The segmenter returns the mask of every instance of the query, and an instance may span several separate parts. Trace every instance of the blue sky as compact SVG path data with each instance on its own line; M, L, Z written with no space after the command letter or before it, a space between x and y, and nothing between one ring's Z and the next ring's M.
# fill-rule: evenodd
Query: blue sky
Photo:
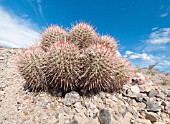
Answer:
M66 28L70 28L71 24L75 24L75 22L84 21L88 22L95 27L98 33L103 34L108 34L115 37L119 44L119 51L121 55L127 57L134 65L147 66L156 62L160 62L157 67L162 70L170 71L170 0L0 0L0 15L1 19L0 24L0 45L11 47L25 47L30 45L34 43L40 36L44 28L51 24L57 24Z

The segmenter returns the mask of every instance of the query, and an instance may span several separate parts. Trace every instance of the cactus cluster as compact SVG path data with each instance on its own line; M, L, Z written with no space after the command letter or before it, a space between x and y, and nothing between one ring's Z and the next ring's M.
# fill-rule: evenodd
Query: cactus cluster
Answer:
M28 49L22 49L19 54L18 67L19 70L21 75L23 76L26 81L25 87L26 89L30 89L32 91L46 91L48 90L47 81L48 83L46 76L47 67L45 62L45 54L40 47L32 47Z
M41 46L44 51L48 51L48 50L51 46L53 44L59 41L63 40L68 39L69 35L68 34L65 30L60 27L56 25L52 25L44 31L42 35L41 42Z
M93 28L93 27L86 23L79 23L76 25L71 27L73 28L70 30L70 35L73 42L81 49L87 48L87 47L95 42L98 35L97 34Z
M84 23L78 23L71 28L68 32L62 28L56 25L51 26L44 31L40 40L40 45L35 46L31 48L23 49L20 54L19 59L18 67L21 74L26 81L26 87L33 90L49 90L51 87L55 89L60 91L67 92L71 90L80 90L98 92L102 91L111 92L116 91L121 89L123 85L129 81L131 75L132 69L130 62L125 58L116 55L118 47L116 40L112 36L106 35L100 36L90 24Z
M48 83L53 87L54 87L63 91L67 91L75 88L76 85L80 76L80 67L81 65L79 60L80 56L80 53L78 49L74 44L69 41L61 41L59 42L54 44L50 50L50 51L47 56L48 62L47 64L49 68L49 73L47 74L51 77L51 81Z

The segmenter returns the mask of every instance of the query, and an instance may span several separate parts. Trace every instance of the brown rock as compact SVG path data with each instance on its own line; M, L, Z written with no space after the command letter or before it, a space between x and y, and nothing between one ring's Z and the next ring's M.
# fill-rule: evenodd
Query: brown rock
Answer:
M145 112L145 116L146 114L145 119L147 119L151 121L151 122L155 122L159 120L159 116L155 113L151 112Z

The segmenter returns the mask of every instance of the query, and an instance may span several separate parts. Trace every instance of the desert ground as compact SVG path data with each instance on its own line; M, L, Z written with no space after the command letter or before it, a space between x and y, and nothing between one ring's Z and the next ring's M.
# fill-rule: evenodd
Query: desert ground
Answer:
M170 124L170 83L167 81L170 79L163 77L168 75L168 73L159 72L155 72L155 75L150 77L151 82L150 80L141 85L135 84L131 82L124 86L122 93L106 93L102 92L96 95L89 97L80 95L74 91L68 93L62 98L60 93L56 94L52 94L44 92L40 92L36 93L25 90L23 86L25 81L20 75L17 69L17 54L20 49L8 48L0 47L0 124L153 124Z

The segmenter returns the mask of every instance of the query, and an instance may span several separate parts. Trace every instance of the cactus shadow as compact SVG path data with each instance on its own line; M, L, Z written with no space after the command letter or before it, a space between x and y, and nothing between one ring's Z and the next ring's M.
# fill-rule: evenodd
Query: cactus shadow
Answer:
M36 93L45 92L50 94L51 96L56 97L62 97L64 98L67 93L73 92L73 91L78 93L81 97L87 97L87 98L95 96L100 94L100 92L109 93L113 93L117 92L115 93L119 93L122 91L120 90L113 90L107 91L99 90L95 89L97 90L88 90L81 87L75 87L74 89L65 91L64 90L59 88L55 88L51 86L48 86L44 88L38 88L34 89L31 87L29 87L26 83L24 86L24 91L32 92Z

